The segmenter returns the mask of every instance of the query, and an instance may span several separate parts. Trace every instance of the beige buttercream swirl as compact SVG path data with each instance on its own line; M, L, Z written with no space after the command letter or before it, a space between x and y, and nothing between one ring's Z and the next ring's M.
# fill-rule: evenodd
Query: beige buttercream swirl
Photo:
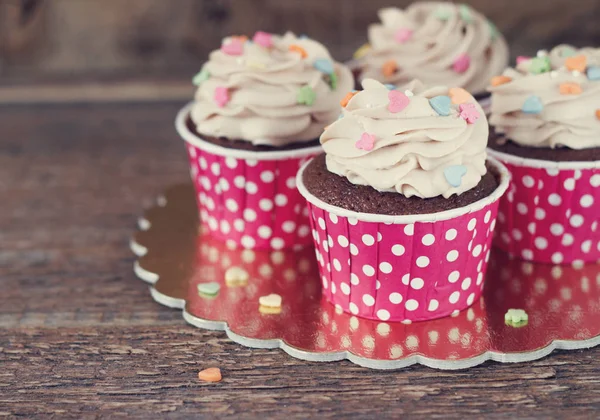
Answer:
M600 49L586 48L577 50L567 45L561 45L551 50L548 56L550 60L552 71L539 74L530 73L531 61L525 60L515 68L509 68L504 71L503 75L513 79L509 82L488 89L492 92L490 123L498 133L504 134L507 138L523 146L552 148L563 147L578 149L600 147L600 121L596 115L596 110L600 109L600 80L590 80L585 72L571 71L565 67L566 60L570 57L585 55L588 68L594 66L600 67ZM522 111L525 102L532 97L538 97L543 105L540 113L526 113ZM560 86L566 83L575 83L581 87L581 94L561 94Z
M200 134L247 141L256 144L280 146L295 142L304 142L318 138L325 126L335 120L339 113L339 102L353 86L353 79L350 70L342 64L333 62L326 48L316 41L306 38L298 38L289 32L283 36L272 35L272 48L266 48L254 42L244 42L242 55L229 55L221 50L213 51L204 67L210 78L200 83L190 115ZM324 73L313 66L317 59L330 60L337 76L337 86L333 90ZM298 103L297 99L300 88L310 86L316 96L312 105ZM214 101L215 89L224 87L229 91L230 99L226 105L221 107ZM304 59L300 53L288 50L293 44L301 47L308 54Z
M503 37L485 17L468 6L437 2L416 2L405 9L391 8L382 9L379 13L382 24L371 24L368 35L371 48L366 55L358 60L362 79L371 78L384 82L398 85L407 83L417 77L428 85L458 86L476 94L484 92L490 78L501 71L507 66L509 57L507 45ZM470 67L462 73L453 70L453 63L463 54L470 56ZM406 42L398 42L394 36L400 28L412 31L412 36ZM398 66L397 71L387 78L383 72L384 64L392 59ZM461 15L461 6L465 13L469 13L470 21L466 21ZM435 15L441 12L446 15L444 20Z
M469 124L458 115L457 106L451 106L449 116L440 116L430 105L429 98L448 95L448 87L425 87L421 82L415 81L404 87L413 93L408 105L400 112L391 112L388 108L390 91L383 85L375 80L368 79L362 82L364 90L358 92L343 110L343 117L327 127L321 137L321 142L326 153L327 168L331 172L345 177L354 184L368 185L379 191L395 191L408 197L415 196L426 198L442 195L447 198L454 194L460 194L476 186L486 172L486 151L488 136L488 125L483 111L473 98L469 97L469 102L474 104L481 117L473 124ZM451 186L444 173L446 168L463 165L465 173L458 187ZM372 150L357 149L356 143L364 132L374 135L376 139Z

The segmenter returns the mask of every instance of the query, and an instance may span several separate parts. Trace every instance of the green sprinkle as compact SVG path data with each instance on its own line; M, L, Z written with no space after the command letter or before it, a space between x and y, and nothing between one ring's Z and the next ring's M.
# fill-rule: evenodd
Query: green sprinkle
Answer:
M505 324L509 326L517 328L525 326L528 324L528 314L524 310L520 309L514 309L510 308L505 314Z
M499 38L499 31L497 27L492 21L489 20L487 21L490 35L491 40L493 41Z
M461 19L467 23L472 23L472 20L473 22L471 10L469 6L465 4L461 4L459 7L459 12Z
M193 77L192 82L195 86L199 86L205 81L209 79L210 75L210 74L207 69L203 68L202 70Z
M534 74L538 74L545 73L551 71L551 63L549 57L546 56L542 57L535 57L530 61L529 71Z
M210 282L206 283L202 283L198 284L197 288L200 295L212 296L216 296L219 292L220 291L220 287L219 283L213 282Z
M313 104L316 99L316 94L312 88L308 85L304 85L306 86L301 87L298 92L297 95L297 103L299 104L303 104L309 106Z
M438 19L444 21L448 20L451 16L451 11L450 7L445 5L441 5L434 11L433 15Z
M334 72L332 72L325 76L326 81L329 85L331 89L332 90L336 90L337 88L338 81L337 74Z
M564 57L571 57L576 55L577 54L577 50L571 47L564 47L561 51L561 56Z

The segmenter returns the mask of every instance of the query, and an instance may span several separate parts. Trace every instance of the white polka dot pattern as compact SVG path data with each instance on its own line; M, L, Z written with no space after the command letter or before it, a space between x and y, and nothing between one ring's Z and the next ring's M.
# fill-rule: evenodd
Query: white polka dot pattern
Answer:
M255 160L251 161L215 155L188 144L187 146L192 178L197 194L201 223L215 238L225 241L234 242L247 248L266 249L278 249L309 246L312 242L309 217L307 212L300 211L306 207L304 199L296 189L295 178L297 171L310 156L299 151L299 157L282 160L259 161Z
M320 273L330 288L322 290L328 300L344 310L358 316L379 320L408 322L438 318L466 308L480 296L483 288L483 279L487 266L487 257L491 244L498 205L497 201L484 208L454 219L430 223L398 224L370 223L331 214L309 203L309 211L314 236L321 239L315 241L318 253L321 257L319 265ZM338 291L342 286L348 293L333 293L333 284ZM322 240L330 237L334 240Z
M498 238L497 245L511 255L530 261L558 264L567 264L577 260L588 262L600 260L600 233L593 228L599 216L596 203L600 203L600 169L585 169L581 170L563 169L554 169L550 170L523 166L517 166L507 162L503 162L512 174L513 181L509 191L514 200L502 199L499 211L503 216L498 218L497 234Z

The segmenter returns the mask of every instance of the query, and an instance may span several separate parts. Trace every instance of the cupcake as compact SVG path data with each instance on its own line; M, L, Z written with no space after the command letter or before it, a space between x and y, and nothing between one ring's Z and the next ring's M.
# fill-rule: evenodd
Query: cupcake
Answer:
M428 87L416 81L399 90L393 90L377 81L367 78L362 84L364 90L355 93L345 104L341 118L326 128L320 139L326 154L313 159L302 168L297 177L298 188L307 201L325 297L343 310L365 318L407 322L439 318L468 307L481 295L499 199L508 186L509 176L505 168L495 160L486 160L488 125L481 106L462 88Z
M597 206L600 201L600 49L585 48L579 50L571 46L561 45L551 50L538 52L536 57L519 57L516 68L507 68L503 74L492 79L490 123L494 130L490 143L490 154L505 163L512 173L514 181L505 199L501 203L498 218L498 246L509 253L525 260L557 264L596 261L600 260L600 235Z
M221 48L211 53L208 61L194 78L194 84L198 86L194 101L181 110L176 121L177 130L187 144L192 178L196 189L201 223L214 237L249 248L270 249L299 248L311 243L309 223L304 202L296 188L295 176L300 166L308 159L321 151L318 138L324 127L338 117L340 100L353 85L350 69L333 61L327 50L320 43L305 37L299 38L290 33L280 36L258 31L251 40L238 36L224 39Z
M387 8L379 11L380 23L370 25L368 33L369 43L359 49L356 54L355 72L359 80L370 78L386 83L397 85L405 84L417 77L428 85L441 85L461 87L475 94L478 98L486 96L486 88L490 77L502 71L508 65L508 48L506 42L493 23L465 4L457 5L452 3L432 2L416 2L405 9Z

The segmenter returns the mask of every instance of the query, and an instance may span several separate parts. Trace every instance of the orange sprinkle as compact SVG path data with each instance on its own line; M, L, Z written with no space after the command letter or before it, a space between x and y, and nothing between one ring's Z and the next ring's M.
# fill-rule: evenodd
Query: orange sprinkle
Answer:
M600 109L598 109L595 111L595 115L598 120L600 120Z
M218 382L222 380L222 377L221 372L219 368L208 368L199 372L198 375L199 380L207 382Z
M582 93L582 89L580 85L578 83L572 82L566 82L568 83L563 83L559 85L559 90L562 95L578 95Z
M576 56L570 57L565 60L565 65L569 71L576 71L583 72L586 70L587 64L587 60L586 56L582 55L580 55Z
M472 97L469 92L462 88L450 88L449 91L449 95L453 104L463 104L470 101Z
M496 76L491 78L491 85L494 86L499 86L508 83L512 81L512 78L511 78L507 76L499 75L501 76Z
M398 68L398 67L397 63L393 60L388 60L383 64L382 68L382 72L385 77L390 77L395 73L397 72Z
M302 58L306 58L308 55L305 49L300 46L296 44L293 44L289 46L289 51L296 52L300 53Z
M236 40L238 40L243 43L247 41L248 41L248 36L244 35L240 35L236 36L231 36L231 39Z
M345 108L350 100L359 92L348 92L345 97L340 101L340 105Z

